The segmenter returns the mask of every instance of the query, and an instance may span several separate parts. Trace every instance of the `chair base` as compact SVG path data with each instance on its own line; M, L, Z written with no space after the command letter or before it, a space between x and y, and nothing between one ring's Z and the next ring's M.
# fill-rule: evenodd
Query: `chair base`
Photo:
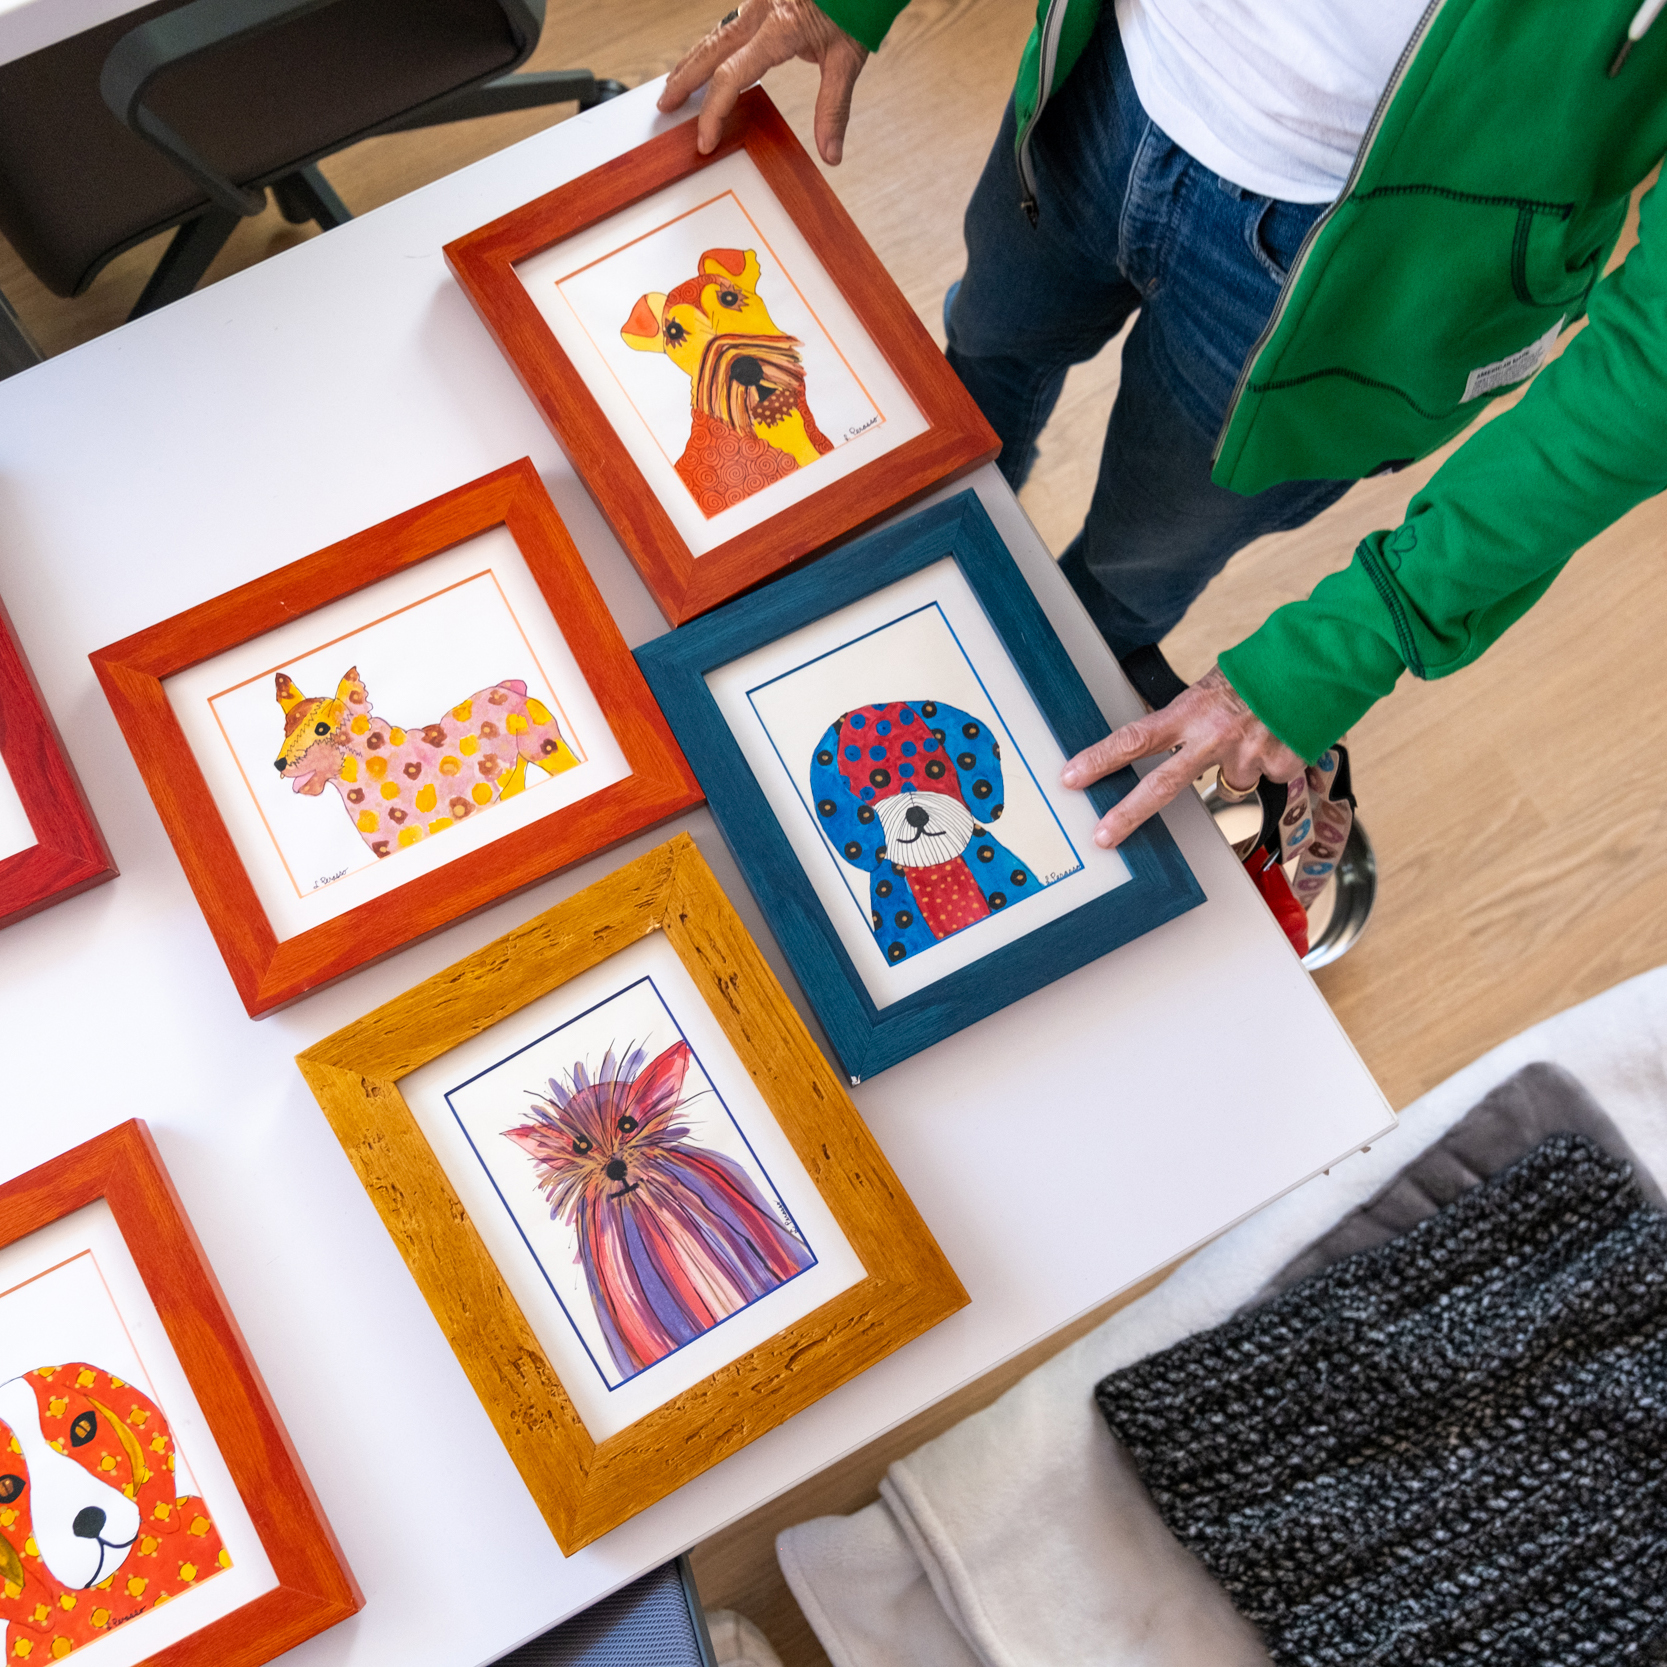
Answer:
M44 356L4 296L0 293L0 380L41 362Z
M308 165L276 181L272 187L273 197L285 220L292 224L314 222L325 232L352 219L351 213L315 165Z
M627 91L623 83L582 70L513 74L467 89L385 127L381 132L398 132L478 117L575 101L583 112ZM192 292L242 217L213 204L195 218L180 226L130 314L130 322ZM349 210L313 163L277 179L270 188L283 218L296 225L312 221L327 231L353 218ZM0 375L6 362L5 321L0 318Z
M130 322L191 293L243 217L212 204L202 214L180 226L127 318ZM308 165L275 181L270 190L285 220L295 225L314 221L325 232L352 219L352 214L315 165Z
M128 316L129 322L169 304L191 292L243 217L212 204L197 217L181 224Z

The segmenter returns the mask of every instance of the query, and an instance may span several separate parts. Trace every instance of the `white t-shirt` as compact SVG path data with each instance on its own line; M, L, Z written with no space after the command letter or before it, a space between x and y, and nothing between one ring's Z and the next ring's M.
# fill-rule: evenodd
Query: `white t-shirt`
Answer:
M1328 202L1340 193L1379 98L1425 9L1426 0L1115 0L1116 15L1135 88L1148 115L1167 134L1211 170L1252 192L1296 202Z

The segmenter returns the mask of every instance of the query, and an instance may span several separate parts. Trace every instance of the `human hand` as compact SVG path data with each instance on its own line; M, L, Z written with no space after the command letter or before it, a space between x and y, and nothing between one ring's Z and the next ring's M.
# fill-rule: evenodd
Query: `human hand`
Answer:
M814 137L823 160L831 166L840 163L855 81L869 56L867 49L834 23L812 0L740 0L740 6L684 56L671 72L658 100L657 109L668 113L679 109L693 92L711 82L698 120L697 149L707 155L718 145L723 123L742 94L769 70L796 57L820 66L820 83L814 113Z
M1097 845L1109 848L1119 844L1143 822L1165 806L1212 765L1220 766L1226 784L1249 787L1262 775L1284 784L1305 773L1305 763L1257 719L1218 666L1213 668L1165 707L1123 726L1067 762L1060 777L1064 786L1081 789L1139 758L1166 751L1173 756L1152 771L1102 819L1094 835Z

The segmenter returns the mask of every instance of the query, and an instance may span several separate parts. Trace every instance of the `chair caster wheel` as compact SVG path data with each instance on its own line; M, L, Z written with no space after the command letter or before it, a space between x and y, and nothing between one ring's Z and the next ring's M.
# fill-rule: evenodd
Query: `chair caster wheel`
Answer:
M594 108L599 104L622 94L629 89L619 80L598 78L595 83L595 92L592 97L580 100L578 107L581 112Z

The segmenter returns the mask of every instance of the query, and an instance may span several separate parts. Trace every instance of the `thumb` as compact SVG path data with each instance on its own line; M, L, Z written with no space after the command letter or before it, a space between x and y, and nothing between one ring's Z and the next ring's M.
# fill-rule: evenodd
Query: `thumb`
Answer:
M842 42L823 59L813 125L815 141L823 160L830 166L838 165L842 159L844 138L850 115L855 84L866 59L866 53L859 48L857 53L842 49Z

